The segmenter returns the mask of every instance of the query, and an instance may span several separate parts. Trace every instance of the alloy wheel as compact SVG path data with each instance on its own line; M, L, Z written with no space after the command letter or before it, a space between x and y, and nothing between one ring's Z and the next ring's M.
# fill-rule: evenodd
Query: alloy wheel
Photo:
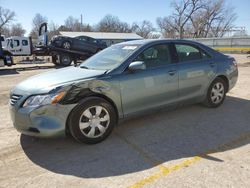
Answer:
M70 43L68 42L64 42L63 44L63 48L66 49L70 49Z

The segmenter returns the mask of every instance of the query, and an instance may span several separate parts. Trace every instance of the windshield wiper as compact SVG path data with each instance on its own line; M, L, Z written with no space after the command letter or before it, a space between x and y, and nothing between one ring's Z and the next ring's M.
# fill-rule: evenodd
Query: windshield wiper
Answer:
M104 74L107 74L110 70L109 69L105 71Z

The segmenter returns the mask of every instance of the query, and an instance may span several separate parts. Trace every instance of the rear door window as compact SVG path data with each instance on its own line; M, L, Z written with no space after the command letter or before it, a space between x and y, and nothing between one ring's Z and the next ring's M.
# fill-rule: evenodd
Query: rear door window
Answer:
M83 41L87 41L87 37L83 36L79 36L81 37L76 37L80 40Z
M211 57L211 56L204 51L198 47L194 45L186 44L175 44L176 49L178 56L179 62L192 61L204 59L207 59Z

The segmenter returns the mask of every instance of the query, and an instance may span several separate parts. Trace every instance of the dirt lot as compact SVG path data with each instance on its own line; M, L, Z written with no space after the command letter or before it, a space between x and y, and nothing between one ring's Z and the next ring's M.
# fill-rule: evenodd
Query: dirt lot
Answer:
M127 121L118 126L110 137L102 143L90 146L80 144L69 138L47 139L39 139L21 135L12 126L8 111L8 101L10 89L22 80L28 77L54 68L52 64L30 65L17 65L6 70L0 69L0 77L1 81L0 92L0 187L109 187L219 187L250 187L250 83L250 59L243 55L235 55L239 63L239 80L236 87L230 92L224 104L216 109L210 109L197 105L188 106L165 112L155 112L154 114Z

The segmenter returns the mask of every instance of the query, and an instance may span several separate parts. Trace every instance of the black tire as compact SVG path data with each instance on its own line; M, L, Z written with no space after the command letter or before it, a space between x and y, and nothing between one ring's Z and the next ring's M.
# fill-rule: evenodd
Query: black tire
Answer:
M13 65L14 64L13 61L13 57L9 56L5 56L4 60L4 64L8 66L9 67ZM8 60L7 61L7 59L8 59Z
M53 55L52 58L52 63L56 65L58 65L59 64L57 60L57 56L55 55Z
M226 83L223 79L218 77L212 82L208 89L207 93L206 98L203 104L208 107L211 108L216 108L220 106L224 101L226 97L227 88L227 84ZM222 86L221 89L221 92L218 94L222 96L215 97L218 95L215 96L213 91L214 87L216 90L217 86L216 85ZM213 100L213 97L218 99ZM222 88L223 87L223 91L222 93Z
M78 141L82 143L89 144L95 144L100 142L107 138L111 133L117 123L117 116L114 108L110 103L103 99L98 97L89 97L89 98L82 100L72 111L69 117L68 124L71 135ZM84 117L84 112L86 112L89 108L90 110L89 111L93 117L96 116L97 112L95 107L99 106L103 108L107 111L101 111L99 118L101 117L102 113L108 113L109 117L108 124L106 121L106 126L104 121L103 127L105 127L105 132L104 130L102 134L99 130L94 124L90 123L93 119L91 120L85 116ZM83 129L80 128L80 122L90 124L89 126ZM85 135L88 134L92 131L91 130L93 125L94 127L94 138L90 136L91 137ZM101 134L100 136L97 134ZM100 120L99 125L101 122Z
M65 66L70 66L72 62L72 60L71 56L70 56L66 54L60 54L59 57L60 61L60 65Z
M70 50L71 48L71 43L68 41L64 41L62 44L62 48L67 49L65 50Z
M97 53L103 50L101 49L97 49L96 52Z

